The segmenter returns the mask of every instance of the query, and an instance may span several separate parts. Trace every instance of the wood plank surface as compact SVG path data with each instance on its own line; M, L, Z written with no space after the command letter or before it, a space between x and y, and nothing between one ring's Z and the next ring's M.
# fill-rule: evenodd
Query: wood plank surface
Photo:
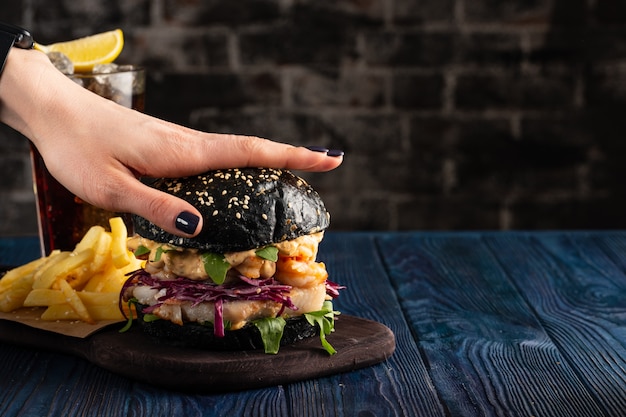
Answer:
M299 410L296 415L317 416L444 416L445 412L438 397L416 343L409 329L381 260L375 238L368 234L352 233L343 233L338 235L329 234L320 248L319 258L325 261L330 272L329 278L347 287L335 303L337 309L345 313L380 322L389 327L395 334L397 347L392 357L380 365L322 380L309 381L303 384L296 384L286 387L291 410ZM321 410L320 402L327 405ZM334 404L334 408L328 408L328 404Z
M0 238L0 267L5 266L12 266L21 265L40 257L41 253L40 249L39 238L25 236L23 237Z
M351 415L351 410L359 407L368 412L389 415L407 415L400 394L410 397L424 395L421 387L425 384L421 378L415 384L409 383L387 392L393 385L388 381L397 375L389 371L389 364L384 364L346 374L350 377L344 380L341 375L262 389L215 395L188 394L157 388L149 384L129 380L112 374L75 357L44 352L35 351L35 356L22 357L20 362L33 368L41 366L42 357L56 366L53 370L47 367L39 370L41 374L29 376L22 381L18 369L10 373L23 384L19 392L38 392L37 396L19 398L9 397L10 389L7 381L0 381L0 404L6 405L6 415L24 416L37 415L102 415L92 410L111 410L110 416L160 416L183 415L190 416L213 415L219 416L250 415L268 416L299 415L305 410L308 415L333 416ZM363 305L357 301L368 297L369 285L361 285L370 279L357 269L353 277L338 274L337 281L350 287L340 298L356 300L357 311L363 310ZM348 258L355 257L351 265L358 265L360 259L372 258L376 260L375 246L370 242L361 248L368 253L356 253L348 250ZM324 253L332 252L332 236L329 248L321 250L320 260L325 260L330 271L341 268L336 262L345 262L345 255L329 260L323 259ZM394 300L393 290L388 287L389 301L383 305L388 309L395 310L396 317L391 316L391 320L402 320L401 312ZM4 355L16 349L11 346L0 346L0 362L6 362ZM81 407L64 410L65 399L77 401ZM367 308L368 315L377 316L381 313L386 314L386 309ZM386 403L379 400L389 394L396 394ZM431 385L429 393L431 401L437 399ZM120 387L113 394L110 387ZM36 381L46 379L44 386ZM427 373L422 368L422 373L427 381ZM376 273L384 274L384 270L380 269ZM341 301L337 301L337 306L341 309ZM83 406L93 411L81 410Z
M601 239L596 235L579 233L566 236L559 234L546 234L512 240L504 236L495 236L487 240L490 246L497 252L497 256L505 260L502 264L539 318L544 328L566 362L594 398L595 402L605 415L624 415L626 403L626 278L624 267L626 253L622 251L626 242L623 236L607 236Z
M104 369L133 380L144 382L167 389L183 392L213 393L230 392L279 385L352 371L385 361L393 352L395 348L394 334L385 326L375 321L344 315L335 325L335 332L327 337L337 352L331 356L322 348L319 337L311 337L292 345L282 346L278 355L267 355L262 350L244 351L213 351L176 347L157 342L145 334L136 326L124 333L118 332L123 324L109 326L85 338L71 337L5 320L0 320L0 341L33 348L42 346L49 350L78 356Z
M488 246L480 234L451 235L423 234L381 239L381 251L387 264L401 304L409 319L430 366L432 378L450 414L456 416L521 416L602 415L602 406L589 392L586 385L545 330L536 309L530 306L500 265L510 265L510 269L518 271L521 265L540 265L542 272L544 266L534 252L521 255L523 239L514 236L509 239L510 251L502 252L500 245ZM523 282L529 270L523 269L518 278ZM558 269L544 271L548 275L559 274Z
M319 258L327 264L331 279L348 287L334 305L343 313L383 323L395 333L397 347L393 355L383 363L352 372L266 388L216 394L186 394L118 376L77 357L0 343L0 415L5 416L208 416L525 416L623 416L626 403L626 232L551 233L497 232L491 233L328 233L320 248ZM32 256L34 245L0 239L0 263Z

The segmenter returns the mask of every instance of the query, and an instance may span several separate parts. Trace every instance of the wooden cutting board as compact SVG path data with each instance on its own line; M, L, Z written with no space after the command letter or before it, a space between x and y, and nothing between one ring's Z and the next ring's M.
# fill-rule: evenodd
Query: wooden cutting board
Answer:
M319 338L313 337L289 346L282 346L278 355L269 355L260 351L216 352L176 347L160 344L144 334L135 326L125 333L119 333L120 325L113 325L85 338L76 338L34 328L13 321L0 320L0 341L35 348L50 350L79 356L98 366L131 379L178 391L210 393L251 389L283 384L351 371L379 363L390 357L395 349L395 338L390 329L380 323L347 315L342 315L335 321L335 332L328 336L328 340L338 352L330 357L321 346Z

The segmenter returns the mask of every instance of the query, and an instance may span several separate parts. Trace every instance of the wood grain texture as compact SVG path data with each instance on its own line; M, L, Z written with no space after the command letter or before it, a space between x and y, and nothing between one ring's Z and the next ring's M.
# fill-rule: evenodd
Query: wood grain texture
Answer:
M382 322L395 333L397 347L392 357L380 364L348 373L265 388L218 394L183 394L119 376L72 356L0 343L0 415L5 416L221 416L513 416L623 416L626 409L626 301L626 232L554 233L495 232L491 233L328 233L320 249L320 260L326 262L332 280L348 286L334 306L346 314ZM0 241L0 264L9 253L31 246Z
M402 399L396 397L386 404L380 403L380 395L374 396L368 395L364 388L372 386L368 381L379 381L378 386L371 389L376 393L383 391L389 384L388 380L391 376L386 365L374 366L365 370L351 373L353 381L349 383L338 381L339 376L323 378L264 389L214 395L186 394L158 388L150 384L136 382L117 376L74 357L49 353L43 353L52 358L58 358L59 368L78 368L77 374L68 381L64 381L63 371L44 372L53 378L49 385L55 387L55 391L47 390L51 398L58 398L58 391L73 389L84 393L99 386L98 380L107 380L111 378L115 381L111 386L121 386L116 402L114 396L108 395L112 401L105 406L113 412L107 415L161 416L181 415L181 409L185 416L216 415L253 415L266 416L301 415L302 409L314 415L346 415L345 409L336 401L338 392L335 388L343 384L340 391L349 399L348 403L355 404L362 398L368 399L374 408L368 405L365 409L369 412L386 409L389 404L401 405ZM363 278L358 273L356 277L341 277L338 281L357 290ZM94 380L76 389L76 378L81 378L88 373ZM91 405L87 400L81 403L87 406L94 405L94 410L101 409L104 404L97 395ZM12 403L9 409L17 416L27 415L18 404ZM422 395L419 389L416 394L412 393L413 384L408 384L401 391L406 391L407 395ZM102 415L93 411L79 414L75 409L67 415ZM376 253L356 254L358 257L376 259ZM65 415L63 411L54 406L50 415ZM292 397L291 392L305 392L302 398ZM370 243L362 249L366 250L375 250L375 246ZM338 409L330 410L328 404L339 404ZM367 286L360 288L361 296L368 291ZM400 407L395 415L407 415ZM334 270L333 261L327 262L329 270ZM4 351L5 346L0 346L0 362ZM35 391L46 390L40 386L35 386ZM313 384L318 390L312 391L308 388ZM32 359L33 366L39 361ZM337 261L344 262L341 255ZM401 313L396 304L396 312ZM392 289L386 290L392 295ZM6 346L10 351L13 346ZM41 412L45 405L37 411ZM355 295L357 300L362 297ZM349 291L344 291L343 297ZM31 386L25 390L32 390Z
M626 278L624 264L626 253L622 251L626 241L622 235L605 236L602 240L592 234L581 233L568 236L560 234L547 234L525 237L525 244L521 244L521 236L514 241L505 237L494 237L488 240L490 247L498 249L498 256L507 260L504 266L525 298L536 313L551 340L558 349L564 360L592 396L597 407L606 415L622 415L626 409L626 295ZM515 268L511 268L513 257L519 260L526 258L533 262L519 262Z
M391 356L395 348L394 334L381 323L345 315L335 326L335 332L327 338L337 352L331 356L322 347L318 337L311 337L294 344L281 347L279 354L267 356L262 349L245 351L214 351L176 347L157 342L145 334L136 326L124 333L119 333L122 324L110 326L85 338L76 338L34 328L15 322L0 320L0 341L35 348L43 345L49 350L78 356L104 369L131 379L182 392L219 393L279 385L351 371L376 364Z
M38 258L41 254L40 250L39 239L32 237L13 237L9 238L0 238L0 266L12 266L21 265Z
M287 387L290 409L299 410L296 415L317 416L341 416L346 415L379 416L444 416L445 414L420 353L406 322L380 258L376 241L371 235L356 233L344 233L337 235L329 234L321 246L319 258L325 261L330 274L330 279L347 287L335 303L335 307L346 314L358 313L359 317L382 322L395 333L397 347L392 357L380 365L322 380L315 380ZM307 414L299 414L306 410Z
M521 257L517 238L511 238L512 258L499 251L499 244L492 248L485 244L482 236L477 234L451 235L434 235L409 235L402 239L396 236L381 240L381 248L402 306L410 320L430 365L432 378L451 416L464 416L601 415L602 408L589 392L574 368L569 366L558 346L554 344L536 313L509 278L500 265L509 265L516 270L522 265L532 265L539 261L529 253Z

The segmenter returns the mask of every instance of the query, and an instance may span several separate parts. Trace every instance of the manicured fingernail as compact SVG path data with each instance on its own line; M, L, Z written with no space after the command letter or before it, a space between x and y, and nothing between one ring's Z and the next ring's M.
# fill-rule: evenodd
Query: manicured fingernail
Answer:
M344 156L344 151L336 149L332 149L327 152L327 155L333 157L337 157Z
M316 146L312 145L314 146L306 146L306 148L310 150L315 152L326 153L330 150L326 148L321 146Z
M192 234L194 233L199 222L199 217L192 213L184 211L179 214L175 221L176 228L181 231L188 234Z

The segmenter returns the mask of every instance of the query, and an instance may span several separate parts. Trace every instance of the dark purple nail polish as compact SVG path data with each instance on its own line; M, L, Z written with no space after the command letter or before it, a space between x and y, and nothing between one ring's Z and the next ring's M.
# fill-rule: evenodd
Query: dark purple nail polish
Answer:
M326 148L321 146L316 146L312 145L314 146L305 146L305 148L315 152L326 153L330 150Z
M344 156L344 151L336 149L332 149L327 152L327 155L333 157L337 157Z
M192 213L184 211L179 214L175 221L176 228L181 231L187 234L192 234L194 233L199 222L199 217Z

